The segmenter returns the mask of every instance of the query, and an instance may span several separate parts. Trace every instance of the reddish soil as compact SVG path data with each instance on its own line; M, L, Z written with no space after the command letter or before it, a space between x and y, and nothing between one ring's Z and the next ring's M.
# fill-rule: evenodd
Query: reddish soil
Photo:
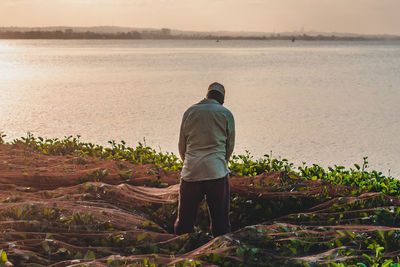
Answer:
M205 260L210 254L223 254L233 262L240 263L243 259L235 251L238 243L232 240L244 240L252 229L237 225L234 233L214 239L202 240L197 234L177 236L172 233L172 226L176 216L179 176L178 172L170 172L153 165L134 165L127 162L70 156L48 156L34 152L27 148L10 145L0 145L0 248L7 252L9 261L16 266L81 266L82 262L90 266L109 266L118 261L121 266L130 263L145 264L147 260L162 265L171 265L186 259L196 259L203 263L203 266L212 265ZM263 201L261 210L273 209L274 201L293 200L303 199L310 206L296 207L288 207L287 211L273 211L269 221L248 223L263 229L259 234L273 232L284 222L287 228L296 222L290 216L304 209L302 215L312 211L316 215L326 216L342 194L340 201L355 201L345 196L355 188L334 186L318 181L307 181L299 177L282 172L275 172L252 177L232 177L230 181L232 194L251 200ZM349 226L331 225L329 233L333 239L337 229L345 229ZM312 224L300 227L302 231L319 232ZM318 196L331 197L329 201L312 202ZM373 229L359 225L352 230L362 232ZM251 206L248 210L233 210L237 213L250 213ZM360 198L367 200L375 194L365 194ZM281 223L275 222L279 218Z

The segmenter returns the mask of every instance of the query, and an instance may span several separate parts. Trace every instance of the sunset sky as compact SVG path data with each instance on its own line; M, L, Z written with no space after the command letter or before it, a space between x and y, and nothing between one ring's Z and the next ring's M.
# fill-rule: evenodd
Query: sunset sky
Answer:
M276 32L303 30L307 31L311 30L329 32L346 32L372 34L400 34L400 0L0 0L0 27L15 26L95 26L104 25L159 28L164 27L183 30L210 31L226 30L237 31L247 31Z

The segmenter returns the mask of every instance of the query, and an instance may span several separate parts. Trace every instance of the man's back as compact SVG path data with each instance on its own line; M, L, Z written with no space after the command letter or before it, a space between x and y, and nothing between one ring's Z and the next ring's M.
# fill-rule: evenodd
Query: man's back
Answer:
M184 113L181 125L179 140L179 153L184 163L181 175L182 179L180 184L179 195L178 215L174 227L175 233L180 234L193 232L199 203L205 198L209 209L211 230L214 236L218 236L230 232L231 228L229 217L230 197L229 180L229 171L227 166L227 162L233 151L234 145L235 131L234 120L230 111L222 106L224 102L225 94L225 88L220 83L212 83L208 88L206 98L191 107Z
M179 151L184 160L184 164L182 172L182 178L187 181L197 181L214 179L223 177L229 172L227 166L227 161L232 154L234 142L234 120L231 112L213 99L204 99L189 108L185 113L182 120L181 130L179 144Z

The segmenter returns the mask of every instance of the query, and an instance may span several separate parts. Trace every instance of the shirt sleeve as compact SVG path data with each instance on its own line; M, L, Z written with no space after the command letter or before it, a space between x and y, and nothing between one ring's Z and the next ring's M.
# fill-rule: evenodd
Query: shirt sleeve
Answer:
M232 154L234 149L235 139L235 124L234 119L232 114L229 114L227 122L228 122L227 129L227 133L226 152L226 161L228 162Z
M179 153L182 160L183 161L185 160L186 146L186 138L184 132L184 124L186 116L185 116L186 114L185 113L182 119L180 130L179 140L178 145Z

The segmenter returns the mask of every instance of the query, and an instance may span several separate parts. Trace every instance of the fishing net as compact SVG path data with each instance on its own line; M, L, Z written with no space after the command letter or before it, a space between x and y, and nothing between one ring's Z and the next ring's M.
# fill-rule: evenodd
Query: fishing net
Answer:
M399 199L378 193L359 192L357 188L328 184L318 180L310 181L283 171L267 173L254 177L231 177L231 213L232 233L215 238L208 233L209 221L204 202L199 212L196 232L178 236L173 233L173 225L176 215L180 173L167 171L154 165L134 165L123 161L71 156L46 156L17 145L0 145L0 248L7 253L8 260L16 266L116 266L197 266L253 266L302 265L306 263L325 265L335 262L355 263L360 262L367 264L395 258L400 252L400 228L396 228L400 219Z

